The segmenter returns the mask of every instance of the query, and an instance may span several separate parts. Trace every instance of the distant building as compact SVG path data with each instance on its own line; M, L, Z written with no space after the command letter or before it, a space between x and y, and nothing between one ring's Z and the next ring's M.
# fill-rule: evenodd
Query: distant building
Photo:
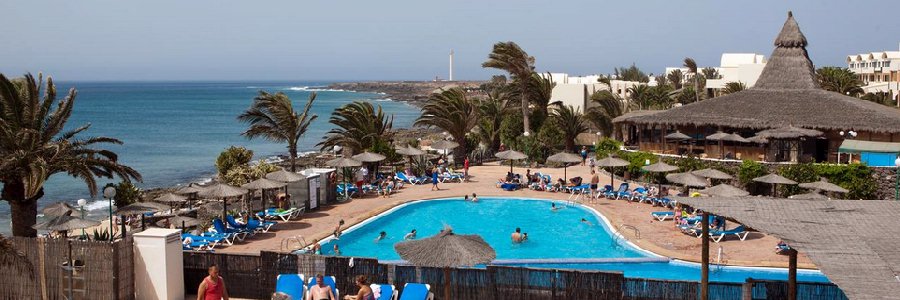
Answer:
M709 94L717 94L718 90L725 88L726 84L730 82L741 82L748 88L754 86L756 82L767 62L765 56L761 54L749 53L722 53L719 67L711 67L718 72L720 79L706 79L706 89ZM684 77L684 82L691 80L693 76L686 67L667 67L664 74L667 76L676 70L680 70ZM698 67L699 71L703 69L705 67Z
M590 97L594 92L604 90L609 90L609 86L599 82L600 75L576 76L570 76L566 73L549 73L549 79L556 84L551 95L551 102L559 101L566 105L570 105L584 113L587 107L591 107ZM542 78L548 78L548 73L541 73Z
M900 51L882 51L878 52L863 53L847 56L847 63L849 70L856 74L860 80L864 83L863 90L866 93L888 92L895 96L900 95Z

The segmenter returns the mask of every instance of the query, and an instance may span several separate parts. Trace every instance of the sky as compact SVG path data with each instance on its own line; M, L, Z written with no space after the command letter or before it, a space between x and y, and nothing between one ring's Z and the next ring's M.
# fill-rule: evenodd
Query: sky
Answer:
M900 9L900 1L715 1L711 0L681 1L546 1L517 0L473 1L396 0L392 1L220 1L206 0L106 1L84 0L74 1L0 1L0 74L46 73L58 80L76 81L213 80L428 80L447 77L449 51L455 51L454 77L458 80L486 79L500 71L480 67L495 42L514 41L536 58L538 70L582 75L611 73L613 68L635 64L648 73L660 74L666 66L680 66L684 57L693 57L700 66L717 66L722 52L759 53L770 56L773 41L791 9L810 43L809 53L816 66L843 65L847 54L898 49L900 25L895 16Z

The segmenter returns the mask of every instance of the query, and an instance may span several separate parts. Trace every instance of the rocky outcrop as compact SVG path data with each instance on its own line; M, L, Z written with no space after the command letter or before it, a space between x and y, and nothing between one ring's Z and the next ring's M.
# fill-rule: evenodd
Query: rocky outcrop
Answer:
M430 94L437 89L452 86L458 86L477 94L480 85L483 81L454 81L450 82L446 81L374 81L372 82L356 82L334 83L328 86L329 89L337 89L360 92L382 93L385 94L383 98L387 98L399 101L406 101L418 105L427 100Z

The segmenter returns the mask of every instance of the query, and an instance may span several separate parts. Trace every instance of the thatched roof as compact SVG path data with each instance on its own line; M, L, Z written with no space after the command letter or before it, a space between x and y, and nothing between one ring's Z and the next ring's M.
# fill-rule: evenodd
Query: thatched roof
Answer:
M665 177L668 181L685 186L694 187L703 187L709 185L706 179L702 177L693 174L689 172L679 173L667 174Z
M523 159L527 158L527 155L521 152L520 152L513 150L507 150L505 151L499 152L495 154L496 157L505 160L516 160Z
M360 166L363 164L361 162L351 158L345 158L341 157L343 158L338 158L327 161L325 164L329 166L336 167L355 167Z
M782 184L793 185L797 184L797 182L776 174L769 174L754 178L751 180L758 182L772 184Z
M815 200L827 200L831 199L827 196L815 191L812 192L803 194L798 194L790 196L788 197L791 199L796 199Z
M192 194L200 192L203 188L199 186L192 184L189 185L181 188L179 188L176 192L176 193L181 194Z
M633 118L641 117L646 116L652 115L664 111L662 110L636 110L638 111L634 111L628 112L613 119L613 122L621 122L629 120Z
M722 171L710 168L705 169L698 170L690 172L695 175L707 178L725 180L734 178L729 174Z
M602 159L596 162L596 165L600 167L621 167L631 165L628 161L618 158L610 156L607 157Z
M295 172L291 172L283 169L277 171L271 172L265 175L266 179L289 183L290 182L295 182L301 180L306 177Z
M897 281L897 272L900 268L900 243L900 212L900 202L887 200L854 201L840 200L800 200L753 197L731 198L700 198L676 197L678 202L718 215L725 216L756 230L776 236L798 251L807 255L831 281L839 286L850 299L895 299L900 293L900 285Z
M849 190L835 184L828 182L824 179L820 179L819 181L806 183L800 183L798 187L809 189L825 191L832 192L844 193L848 193Z
M82 229L100 225L101 222L92 220L88 220L67 215L62 215L42 223L31 226L35 229L57 231L65 231L77 229Z
M716 197L739 197L748 196L749 192L731 185L725 184L721 184L699 191L700 194Z
M661 161L651 165L643 166L641 169L648 172L670 172L678 170L678 167L667 164Z
M158 203L150 202L137 202L119 208L115 210L115 215L136 215L146 213L162 211L171 209L170 206Z
M42 214L47 217L53 217L65 215L69 215L76 210L73 206L66 202L57 202L42 208Z
M680 132L681 131L676 131L676 132L666 135L665 138L669 140L686 140L691 139L691 137L685 134Z
M205 188L197 194L202 197L213 198L221 198L242 196L248 192L246 189L241 188L232 186L222 183L218 183L211 186Z
M617 119L616 122L650 125L701 126L721 126L727 128L740 128L763 129L790 126L822 130L854 130L876 132L900 133L900 110L872 102L820 89L812 64L805 48L807 42L792 15L789 15L775 42L776 47L756 83L753 87L746 90L690 104L649 115Z
M547 158L547 161L555 162L568 163L578 163L583 161L579 155L571 153L565 152L561 152L552 155Z
M405 147L401 147L403 148L396 149L396 153L403 155L412 156L422 155L426 153L426 152L417 148L412 147L408 145Z
M815 137L822 136L823 132L817 130L801 128L790 125L788 126L765 130L761 131L756 134L756 137L766 139L794 139L804 137Z
M275 189L282 188L287 184L283 182L269 179L265 178L261 178L248 183L241 186L242 188L250 190L256 190Z
M165 193L165 194L158 196L152 200L158 202L171 203L183 202L188 201L186 197L171 193Z
M383 155L366 151L365 152L352 156L353 159L362 162L376 162L384 160L386 157Z
M431 144L430 146L432 149L441 150L450 150L455 148L459 146L459 144L455 142L446 140L441 140Z
M435 267L452 267L471 266L489 263L496 258L496 252L479 235L456 235L449 228L434 236L422 239L403 242L395 244L394 248L401 258L416 266Z

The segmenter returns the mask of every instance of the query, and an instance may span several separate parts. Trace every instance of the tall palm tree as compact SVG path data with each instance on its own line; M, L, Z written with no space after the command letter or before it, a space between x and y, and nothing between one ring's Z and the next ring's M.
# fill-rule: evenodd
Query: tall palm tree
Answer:
M500 130L505 114L509 112L509 94L502 89L497 88L492 90L487 93L487 98L481 101L479 107L479 115L478 134L481 141L490 148L492 152L498 150L501 143L501 132Z
M336 126L327 132L323 140L317 144L323 150L329 150L335 146L340 146L349 150L353 153L359 153L372 147L390 141L393 135L392 130L393 115L387 116L380 105L376 107L369 102L355 101L334 110L328 122Z
M556 104L550 116L550 118L562 133L566 151L571 152L575 150L575 140L580 133L588 132L587 120L580 110L569 105Z
M499 69L507 72L513 81L517 83L518 88L520 91L519 99L520 98L521 111L523 115L523 127L525 131L525 136L529 134L530 127L529 111L529 79L534 72L535 58L529 55L513 41L495 43L492 52L488 55L488 60L483 63L481 67Z
M681 89L683 84L684 75L680 69L676 69L671 72L666 76L668 80L675 89Z
M730 82L726 83L724 88L722 89L722 93L728 95L726 94L730 94L738 92L746 89L746 85L739 81L737 82Z
M454 157L457 162L462 161L466 155L467 143L466 135L478 124L479 105L479 101L467 97L465 91L458 87L454 87L431 95L428 102L422 108L422 113L420 117L416 119L414 125L419 126L430 126L439 128L450 134L459 145L454 150Z
M316 92L311 93L305 106L301 112L295 111L291 101L288 96L281 92L273 94L263 91L259 91L252 104L247 110L238 117L240 121L248 124L249 128L242 134L249 139L260 137L273 142L287 143L290 157L291 171L296 171L297 145L299 140L307 131L310 125L318 116L309 112L316 98Z
M817 77L823 89L855 97L863 93L862 87L863 83L857 77L857 76L848 69L839 67L823 67L816 70Z
M694 86L695 96L695 101L700 101L700 92L699 94L700 87L699 85L700 81L697 64L696 64L695 60L687 56L684 60L683 66L688 69L692 77Z
M95 147L102 144L123 144L120 140L108 137L98 137L76 138L79 134L87 130L90 123L64 132L65 125L72 113L76 93L75 89L70 89L64 99L58 100L55 86L49 76L45 86L41 74L36 81L32 74L27 74L21 79L10 80L0 73L0 180L3 184L2 199L10 204L12 219L12 232L14 236L35 237L37 232L31 227L36 224L37 202L44 194L44 184L54 174L65 173L84 181L92 197L97 194L97 178L109 178L118 177L127 182L142 179L136 170L117 162L117 153Z
M649 109L652 105L654 101L654 97L650 86L639 84L628 88L628 94L632 102L637 104L639 109Z
M613 119L629 111L630 107L618 95L606 90L598 91L592 94L590 99L596 106L589 108L586 113L586 118L594 124L603 135L607 136L611 136L613 132Z

